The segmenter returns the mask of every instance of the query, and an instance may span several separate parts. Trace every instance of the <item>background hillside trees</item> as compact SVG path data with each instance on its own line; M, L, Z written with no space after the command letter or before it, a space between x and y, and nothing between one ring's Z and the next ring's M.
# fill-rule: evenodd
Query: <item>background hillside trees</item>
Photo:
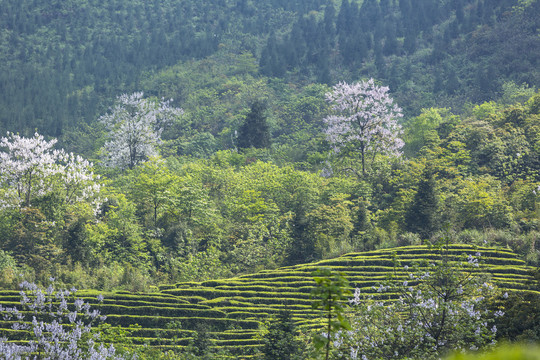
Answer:
M55 4L42 0L6 0L0 19L0 68L0 90L5 96L0 99L0 131L18 132L29 137L36 131L59 138L61 142L82 124L92 124L113 103L116 94L135 92L148 78L176 67L188 70L189 63L219 58L224 65L237 56L250 56L253 60L249 65L251 75L264 81L277 77L293 87L311 83L332 84L339 81L352 82L363 77L377 77L391 86L393 95L408 115L418 115L422 108L437 106L462 110L467 98L477 102L496 99L502 92L504 83L511 82L539 87L537 54L540 42L537 35L538 1L523 2L516 0L493 0L488 7L483 0L443 1L435 3L419 1L375 2L296 0L289 4L278 0L264 3L223 2L211 3L195 0L185 3L175 0L153 3L147 6L139 2L120 2L108 5L83 1ZM180 81L175 85L159 82L144 91L150 95L176 99L183 109L189 92L185 82ZM216 127L219 119L208 119ZM192 80L201 84L204 78ZM75 150L63 143L64 149ZM163 93L163 85L170 87Z
M2 200L14 205L2 208L0 219L1 249L16 261L16 268L41 281L53 274L63 281L101 288L145 288L153 282L206 279L213 274L221 276L329 257L350 251L411 244L436 236L441 225L448 223L460 242L512 246L535 265L538 260L537 232L538 220L538 167L536 94L524 104L486 103L471 107L466 115L456 115L445 109L430 109L413 121L423 124L418 132L408 127L406 138L415 146L407 147L410 157L394 163L376 155L365 178L337 172L320 175L322 166L340 168L344 160L326 156L330 150L321 135L322 120L327 114L323 85L304 89L295 94L291 103L276 98L278 113L293 121L294 127L280 130L275 151L238 153L230 150L217 152L205 160L171 155L166 158L153 158L120 172L111 172L105 167L92 168L89 162L53 148L53 143L38 136L32 142L42 142L47 156L58 156L48 165L54 174L43 178L31 177L43 193L32 192L28 206L9 196L12 182L10 171L2 172ZM27 138L10 134L4 140L3 156L10 161L31 162L31 157L10 157L10 146ZM520 151L524 156L514 158L504 167L493 166L496 162L486 160L512 156L513 151ZM168 138L163 148L165 154L171 154L175 140ZM98 178L94 171L107 173L108 179ZM318 150L307 155L308 148ZM174 124L184 127L183 120Z

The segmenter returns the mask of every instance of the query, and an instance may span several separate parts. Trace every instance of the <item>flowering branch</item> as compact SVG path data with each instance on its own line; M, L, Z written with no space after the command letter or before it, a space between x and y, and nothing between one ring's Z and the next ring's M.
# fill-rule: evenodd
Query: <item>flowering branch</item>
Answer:
M98 310L92 310L89 304L80 299L75 297L76 289L66 290L56 290L52 284L46 289L41 289L32 283L24 282L21 285L21 311L16 308L5 308L0 305L0 313L5 321L15 320L12 330L27 330L29 335L27 344L17 344L0 338L0 354L3 359L18 359L25 358L74 360L91 359L101 360L122 358L115 356L115 350L113 346L106 347L102 344L97 345L98 334L92 334L92 325L97 322L106 320ZM98 301L102 301L103 297L99 295Z

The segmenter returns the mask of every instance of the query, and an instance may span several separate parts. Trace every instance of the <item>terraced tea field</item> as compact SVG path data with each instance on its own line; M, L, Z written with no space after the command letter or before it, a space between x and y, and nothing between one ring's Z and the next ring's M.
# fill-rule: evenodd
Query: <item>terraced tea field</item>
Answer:
M372 293L376 298L378 293L372 288L393 273L398 278L406 276L403 269L394 267L394 258L400 261L402 266L426 259L438 259L438 253L425 246L412 246L367 252L351 253L334 259L264 271L228 279L199 282L187 282L163 286L156 293L132 294L127 292L105 293L103 304L97 304L96 297L99 292L87 290L77 292L78 296L83 298L106 315L108 323L124 327L137 324L141 326L131 333L131 341L136 345L157 347L163 349L177 349L188 345L199 325L206 325L215 347L228 349L235 353L241 352L247 355L262 344L257 336L261 323L280 312L289 310L300 327L317 327L319 313L311 308L310 292L314 284L311 274L316 268L327 267L344 272L353 286L361 288L363 293ZM491 273L492 281L505 291L517 291L538 292L534 287L529 267L511 251L492 248L475 248L465 245L450 245L449 253L453 261L460 261L469 254L475 255L479 251L481 262L478 271ZM18 291L0 291L0 303L5 306L18 305L19 295ZM17 339L21 334L10 330L11 323L0 320L0 336L6 336L10 339Z

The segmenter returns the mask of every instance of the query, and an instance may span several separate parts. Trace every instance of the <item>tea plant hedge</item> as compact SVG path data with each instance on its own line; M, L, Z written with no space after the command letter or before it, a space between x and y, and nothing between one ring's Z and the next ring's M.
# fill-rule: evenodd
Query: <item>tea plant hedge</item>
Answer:
M84 290L77 293L107 316L107 322L114 326L128 327L137 324L131 331L131 342L137 346L143 345L165 349L180 350L188 345L201 325L206 326L215 349L227 349L234 353L253 354L261 345L259 330L264 322L282 312L289 311L294 321L302 328L314 328L320 324L319 313L311 308L310 292L314 284L311 274L316 268L327 267L345 273L352 286L361 288L364 293L371 293L375 297L380 296L375 289L378 283L392 276L395 280L404 279L406 274L402 266L416 264L421 267L438 258L438 252L426 246L410 246L366 252L350 253L337 258L243 275L234 278L197 282L189 282L161 286L159 293L131 294L126 292L106 293L104 302L99 304L96 299L97 291ZM504 249L476 247L458 244L449 246L450 261L460 262L469 255L480 255L480 264L476 271L489 273L493 282L506 292L539 292L534 286L531 269L511 251ZM0 305L13 306L19 303L19 291L3 290L0 294ZM21 339L24 334L10 329L12 322L0 321L0 335L13 340ZM386 294L381 300L392 301L398 295Z

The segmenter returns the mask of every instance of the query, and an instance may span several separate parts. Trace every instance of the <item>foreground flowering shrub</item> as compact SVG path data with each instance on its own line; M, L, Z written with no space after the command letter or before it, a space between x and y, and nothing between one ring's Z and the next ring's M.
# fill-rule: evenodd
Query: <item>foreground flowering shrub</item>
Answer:
M89 304L80 299L75 297L76 289L69 290L56 290L52 284L46 289L42 289L32 283L24 282L21 285L21 308L5 308L0 305L0 313L4 321L14 321L11 329L26 331L27 335L25 341L15 342L5 338L0 338L0 359L64 359L68 360L85 359L99 360L104 359L120 359L115 354L115 348L111 345L107 347L98 343L99 334L92 332L92 326L106 319L96 310L92 310ZM98 301L103 301L103 296L98 296Z
M350 301L350 319L352 330L338 333L334 341L336 358L351 359L437 359L452 351L475 351L495 344L495 336L498 329L493 324L495 317L502 316L502 311L493 312L488 310L488 301L496 295L496 289L489 283L487 278L477 273L479 253L456 263L450 262L442 249L440 259L418 266L405 266L396 268L393 279L374 288L380 295L378 299L395 297L398 300L385 302L362 294L361 289L356 289L354 296Z

